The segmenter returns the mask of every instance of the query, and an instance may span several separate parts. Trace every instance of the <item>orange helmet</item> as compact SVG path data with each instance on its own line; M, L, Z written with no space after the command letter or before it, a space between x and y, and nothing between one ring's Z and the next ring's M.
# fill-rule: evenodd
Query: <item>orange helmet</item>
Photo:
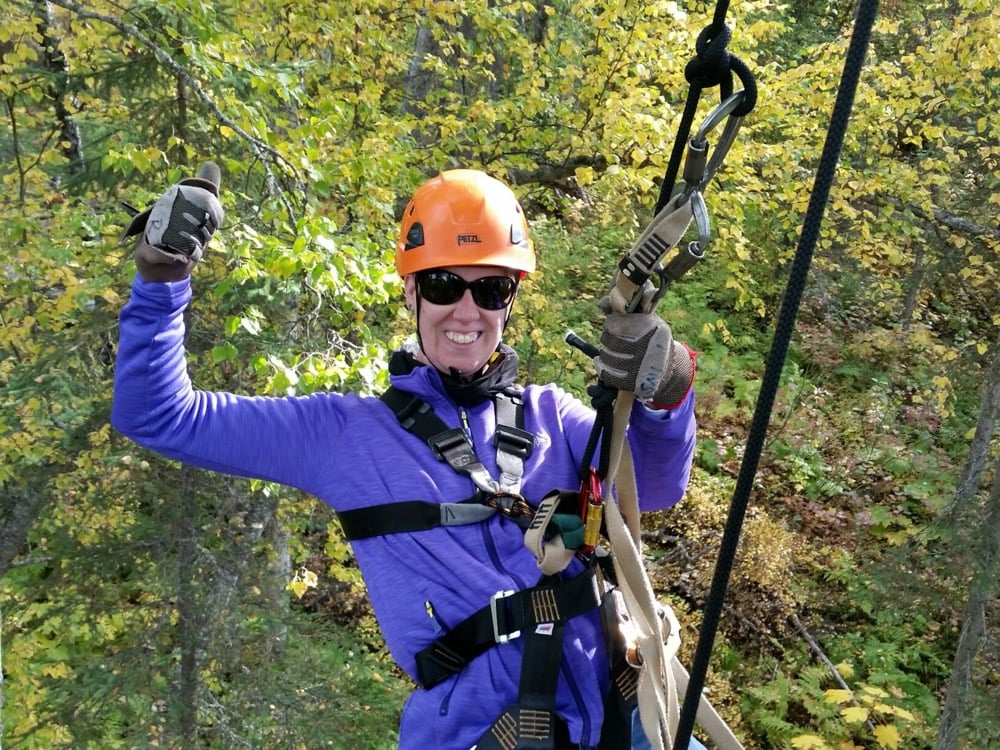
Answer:
M418 188L405 209L395 255L395 266L401 277L422 270L448 266L485 265L509 268L524 273L535 271L535 257L524 214L515 195L506 185L481 171L465 169L444 171Z

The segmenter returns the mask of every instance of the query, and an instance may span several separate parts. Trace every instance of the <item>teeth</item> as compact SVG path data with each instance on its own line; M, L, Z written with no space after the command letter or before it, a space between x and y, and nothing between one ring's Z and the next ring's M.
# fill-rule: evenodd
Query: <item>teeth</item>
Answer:
M445 333L446 338L450 341L457 344L470 344L476 341L478 337L478 333L469 333L463 334L449 331Z

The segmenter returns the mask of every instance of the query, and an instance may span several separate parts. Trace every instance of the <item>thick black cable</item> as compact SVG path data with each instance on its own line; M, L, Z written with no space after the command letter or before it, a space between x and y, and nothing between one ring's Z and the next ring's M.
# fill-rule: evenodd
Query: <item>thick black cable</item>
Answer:
M878 6L878 0L861 0L827 134L784 298L779 314L770 353L767 360L744 455L731 503L708 600L704 611L702 624L674 744L675 750L688 749L700 696L704 688L705 679L754 479L765 440L768 425L800 303L843 143Z

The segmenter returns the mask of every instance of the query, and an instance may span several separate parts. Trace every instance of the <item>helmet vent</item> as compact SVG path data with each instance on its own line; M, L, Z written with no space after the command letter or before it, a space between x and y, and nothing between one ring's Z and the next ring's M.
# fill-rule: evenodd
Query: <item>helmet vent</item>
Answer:
M527 238L526 234L522 227L515 223L511 225L510 235L511 237L511 245L520 246L526 242Z
M409 250L425 245L423 228L421 222L415 222L407 232L404 250Z

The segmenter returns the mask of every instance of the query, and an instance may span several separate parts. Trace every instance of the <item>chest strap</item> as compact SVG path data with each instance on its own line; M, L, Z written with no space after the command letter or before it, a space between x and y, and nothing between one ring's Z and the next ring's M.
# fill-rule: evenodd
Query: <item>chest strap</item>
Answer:
M519 591L501 591L492 596L488 605L477 611L416 654L418 679L423 688L429 688L462 671L466 664L495 645L508 642L533 631L537 625L549 623L562 623L598 607L601 601L597 571L594 565L571 579L565 580L545 576L538 585Z
M393 411L402 427L426 441L438 459L446 462L457 472L469 476L478 488L488 493L519 494L524 461L531 455L535 437L523 429L523 401L518 390L512 389L495 394L494 403L497 424L493 440L496 451L496 462L501 474L499 482L493 478L476 455L472 441L463 429L448 427L433 411L429 404L418 397L391 386L380 397Z
M458 503L434 503L422 501L402 501L337 512L344 537L349 541L391 534L425 531L439 526L462 525L480 522L492 516L498 509L482 503L482 493L478 492L471 497Z
M533 515L533 510L519 494L524 461L531 455L535 437L524 430L523 402L517 389L497 393L494 399L497 425L493 441L496 451L496 462L501 474L499 481L494 480L476 455L473 444L463 429L448 427L423 399L391 386L380 398L393 410L402 427L427 442L437 459L447 462L456 472L470 476L478 491L471 497L457 503L438 503L417 500L386 503L336 513L348 541L390 534L425 531L439 526L462 525L480 522L499 512L526 528Z

